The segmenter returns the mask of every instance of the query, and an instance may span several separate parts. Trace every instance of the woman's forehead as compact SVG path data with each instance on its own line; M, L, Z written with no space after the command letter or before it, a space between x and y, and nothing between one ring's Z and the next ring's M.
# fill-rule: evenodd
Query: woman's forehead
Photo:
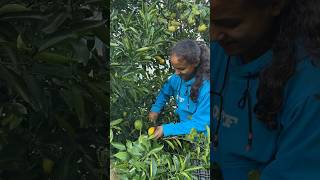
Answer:
M254 0L214 0L212 5L211 8L211 19L230 18L241 17L245 16L250 13L250 14L255 11L257 11L258 8L253 8L255 7L253 4Z
M214 0L212 5L211 6L211 13L213 16L228 15L239 15L247 12L254 9L252 8L254 7L253 2L255 0Z

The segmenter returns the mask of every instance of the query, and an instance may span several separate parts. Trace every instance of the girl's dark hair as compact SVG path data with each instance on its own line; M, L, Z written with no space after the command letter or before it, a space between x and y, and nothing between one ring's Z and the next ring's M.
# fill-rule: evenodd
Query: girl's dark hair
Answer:
M195 64L199 63L195 71L195 81L192 86L191 89L190 95L191 99L195 102L197 100L199 93L199 89L201 86L203 81L207 79L209 79L210 71L210 59L209 51L210 53L208 46L203 42L186 39L186 40L179 41L171 50L171 55L175 55L180 59L184 60L185 61L189 64Z
M254 110L258 119L262 120L269 127L273 129L277 127L276 117L282 107L283 101L283 94L285 86L288 81L293 75L295 73L298 60L296 57L297 45L298 44L302 46L310 56L316 57L320 57L320 0L289 0L279 16L275 24L277 34L272 46L274 56L270 66L266 67L260 74L259 80L260 80L259 86L257 92L257 103ZM267 0L255 0L264 2ZM314 62L318 58L312 58Z

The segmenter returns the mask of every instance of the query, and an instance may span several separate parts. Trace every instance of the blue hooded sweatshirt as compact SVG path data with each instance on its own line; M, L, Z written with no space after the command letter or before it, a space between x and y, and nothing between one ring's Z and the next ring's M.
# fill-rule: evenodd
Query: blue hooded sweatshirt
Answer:
M184 80L179 76L175 74L169 77L167 81L163 86L156 100L151 109L151 112L155 112L159 113L162 109L168 100L170 96L174 96L177 107L174 113L178 114L180 122L176 123L163 124L163 130L164 136L180 135L189 134L192 128L196 129L199 132L206 132L206 126L209 126L210 120L210 84L208 80L203 81L202 85L199 89L198 98L196 102L193 102L190 97L190 92L192 85L195 81L195 77L187 81Z
M260 180L311 180L320 179L320 101L319 97L320 91L320 69L313 65L311 61L311 57L304 51L302 47L298 47L296 54L298 61L296 72L287 82L284 91L284 97L281 112L277 115L278 129L274 130L268 129L264 123L256 118L253 108L257 101L256 94L259 82L258 77L259 72L270 63L273 55L272 50L268 51L253 61L247 64L243 64L240 58L235 56L229 57L220 45L214 42L210 45L211 51L211 77L213 80L212 88L213 94L211 98L214 116L212 133L217 132L217 146L213 153L213 157L220 167L225 180L247 180L249 172L260 171ZM222 115L219 128L217 128L217 121L220 111ZM252 141L248 140L250 128L252 132ZM246 147L252 142L250 150ZM229 67L227 68L228 60L229 58ZM224 80L225 84L222 90ZM223 103L220 103L221 98Z

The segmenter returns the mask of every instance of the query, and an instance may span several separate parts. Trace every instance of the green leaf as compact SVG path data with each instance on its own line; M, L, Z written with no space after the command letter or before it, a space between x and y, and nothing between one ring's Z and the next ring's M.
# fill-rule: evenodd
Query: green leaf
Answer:
M176 155L173 156L173 161L175 168L176 171L179 171L180 170L180 166L179 161Z
M110 141L109 142L111 143L113 139L113 131L114 130L110 129Z
M27 47L23 40L21 36L21 34L19 34L17 38L17 48L20 49L27 49Z
M132 146L132 142L130 140L126 140L126 146L129 150L130 149L134 146Z
M173 150L175 149L174 145L168 140L165 140L168 144Z
M73 32L87 32L99 27L103 27L105 26L107 21L106 20L100 21L102 20L82 20L84 21L80 21L72 25L71 30Z
M56 35L42 41L41 45L38 50L40 52L48 48L55 46L57 44L69 39L76 39L78 36L76 34L72 33L67 33L69 34L60 34Z
M181 172L180 174L184 176L189 180L191 180L191 177L185 172Z
M186 165L189 161L190 160L190 156L191 156L189 152L184 158L184 160L182 164L182 169L184 170L186 166Z
M185 168L185 164L181 156L179 156L179 161L181 166L181 170L184 170Z
M199 144L196 148L197 156L201 155L200 154L200 149L201 151Z
M73 50L75 53L75 57L78 61L80 63L88 64L86 63L88 62L90 53L84 40L85 39L81 39L77 41L70 41L71 46L72 44Z
M0 78L6 81L10 87L12 87L26 102L32 106L34 110L36 110L38 109L35 104L34 104L29 92L28 93L26 85L22 78L13 71L9 69L6 68L0 64Z
M16 12L30 11L31 9L24 6L20 4L5 4L7 5L3 5L0 9L0 15L2 14Z
M166 163L168 166L168 170L171 171L172 170L171 167L171 161L168 157L168 159L166 159Z
M150 151L147 155L148 156L152 154L155 154L163 149L164 145L160 145L162 146L155 148Z
M157 171L157 163L153 157L151 157L150 170L150 177L154 177L156 175Z
M137 158L141 156L142 155L139 148L137 146L133 146L132 148L127 150L130 154L134 156L134 158Z
M180 147L181 149L182 147L182 145L179 139L175 138L174 139Z
M37 111L42 110L45 114L47 118L48 115L48 104L45 97L44 92L44 90L41 86L40 88L40 84L33 74L33 73L24 71L23 74L23 78L27 85L27 87L29 91L33 98L34 103L37 108Z
M86 20L82 20L84 21L81 21L71 25L72 27L70 28L66 31L60 31L55 33L50 37L46 39L43 40L39 48L39 50L40 52L50 47L52 47L66 40L70 39L74 39L78 38L80 32L81 33L90 31L94 28L100 27L106 23L106 21Z
M23 104L19 103L12 103L11 105L14 110L13 111L14 114L19 115L24 115L28 114L28 110L27 109Z
M66 12L65 12L58 13L60 14L56 16L56 17L49 25L42 29L42 31L48 34L55 32L68 18L72 18L71 17L70 13Z
M87 122L86 121L87 115L85 107L85 102L82 95L82 91L79 87L73 86L72 88L73 100L74 106L80 122L80 126L81 128L85 127Z
M92 83L88 82L87 84L86 82L86 87L87 87L89 92L92 94L93 98L95 98L95 99L100 105L103 109L105 111L107 111L109 107L108 98L109 98L105 93L105 92Z
M40 62L44 62L56 64L66 64L73 63L77 62L77 60L73 58L69 57L67 57L63 55L57 53L47 52L40 52L42 53L37 53L33 58L38 61Z
M16 115L15 114L12 114L8 115L2 119L1 124L3 126L5 126L15 119L16 119Z
M120 124L123 120L124 119L120 118L115 120L114 120L110 122L110 127Z
M124 145L120 143L112 142L111 145L116 148L120 150L126 150L126 149L125 145Z
M12 119L11 120L9 127L10 130L12 130L19 126L23 119L22 117L13 116L15 117Z
M60 89L60 94L63 98L65 103L67 104L70 109L71 110L75 109L74 108L73 104L74 105L72 98L72 92L70 90L64 89Z
M12 20L23 20L27 19L38 20L46 21L48 18L41 13L39 12L26 11L23 11L19 12L9 12L1 15L0 18L1 21Z
M69 79L73 77L73 72L71 68L72 67L65 66L58 64L34 64L32 67L32 73L39 74L56 77L65 79Z
M205 169L203 167L195 166L197 167L193 167L183 170L186 172L194 171L202 169Z
M60 179L72 179L71 176L72 176L73 168L74 167L72 163L73 161L74 152L72 149L67 156L66 154L66 157L62 159L62 161L60 165L61 166L56 166L58 167L58 171L57 173L59 177L57 178Z
M129 159L129 154L126 152L119 152L114 155L114 156L119 159L123 161L125 161Z

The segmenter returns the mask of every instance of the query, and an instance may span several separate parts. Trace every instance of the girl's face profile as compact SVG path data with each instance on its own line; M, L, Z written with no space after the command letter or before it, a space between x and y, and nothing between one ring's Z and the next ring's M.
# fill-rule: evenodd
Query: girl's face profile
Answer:
M182 79L187 80L191 79L193 76L195 72L195 67L196 69L197 64L191 64L187 63L187 61L183 59L178 57L174 54L171 57L171 62L172 66L175 71L175 74L179 75Z
M224 49L228 55L239 55L250 58L256 56L255 53L259 51L260 47L264 47L264 44L268 44L268 43L272 38L273 34L271 34L274 22L274 18L280 13L279 6L274 6L258 7L250 1L246 0L231 0L227 1L223 0L216 0L211 7L211 37L213 41L217 41Z

